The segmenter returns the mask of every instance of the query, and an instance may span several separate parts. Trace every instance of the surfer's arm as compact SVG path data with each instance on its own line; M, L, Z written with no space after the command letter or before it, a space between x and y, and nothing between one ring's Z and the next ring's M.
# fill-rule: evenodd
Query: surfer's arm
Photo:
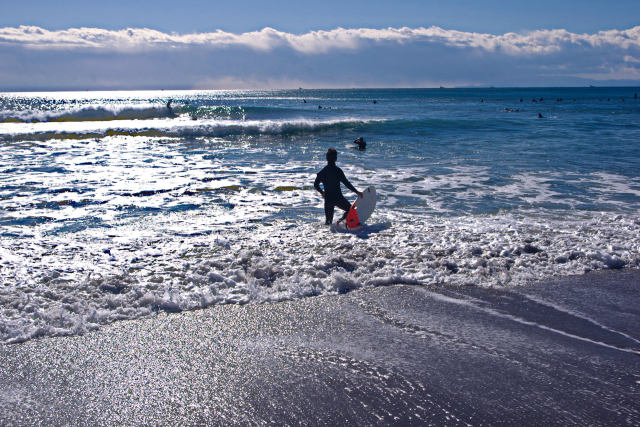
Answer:
M315 180L314 184L314 188L321 194L323 198L325 197L325 193L320 186L321 180L321 178L320 173L318 173Z
M360 197L362 198L363 194L356 189L348 180L344 174L342 170L340 170L340 180L347 188L355 193Z

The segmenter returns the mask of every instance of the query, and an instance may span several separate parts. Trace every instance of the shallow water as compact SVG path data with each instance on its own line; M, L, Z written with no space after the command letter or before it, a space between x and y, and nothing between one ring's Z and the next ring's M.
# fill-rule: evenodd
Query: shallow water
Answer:
M276 301L394 283L444 283L486 286L518 286L555 275L579 274L594 269L640 266L640 102L633 97L638 88L573 88L569 89L499 89L90 92L0 93L0 342L17 342L36 336L81 333L118 319L141 317L155 312L188 310L220 303ZM378 206L363 234L335 233L323 226L322 204L311 184L324 162L324 153L330 145L339 149L339 165L358 189L375 184L379 194ZM362 135L368 143L366 151L354 150L351 141Z

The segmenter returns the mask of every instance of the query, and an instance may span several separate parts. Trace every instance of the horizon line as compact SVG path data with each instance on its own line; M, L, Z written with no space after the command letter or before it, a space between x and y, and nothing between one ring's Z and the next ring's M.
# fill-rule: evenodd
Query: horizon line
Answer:
M577 89L581 88L585 89L630 88L640 89L640 83L638 84L604 85L571 85L553 86L539 85L497 86L493 85L489 86L482 85L470 86L430 86L412 87L374 86L368 87L364 86L360 87L315 87L309 88L297 87L279 87L269 88L265 87L247 88L138 88L132 89L122 88L106 88L88 89L66 88L57 89L53 88L9 89L4 89L0 88L0 93L35 93L58 92L78 92L82 93L91 92L148 92L177 91L181 92L234 91L312 91L333 90L337 91L346 90L443 90L496 89Z

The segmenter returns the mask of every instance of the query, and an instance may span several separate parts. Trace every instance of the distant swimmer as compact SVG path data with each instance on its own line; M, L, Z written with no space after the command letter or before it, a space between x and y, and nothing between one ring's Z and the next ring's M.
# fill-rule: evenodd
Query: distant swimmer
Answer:
M329 148L326 153L327 165L318 173L314 183L314 188L321 194L324 199L324 207L326 220L325 224L328 225L332 224L334 214L334 210L336 206L345 211L340 221L345 219L351 206L342 193L340 183L344 184L347 188L356 193L361 199L364 194L360 192L349 182L340 168L336 166L337 156L337 151L333 148Z
M377 100L373 100L373 104L377 104Z
M322 109L323 108L320 104L318 107L318 109Z
M538 118L544 118L544 116L540 113L538 113Z
M306 99L303 99L303 103L307 103Z
M353 141L353 143L358 145L358 149L361 150L367 149L366 148L366 143L362 136Z

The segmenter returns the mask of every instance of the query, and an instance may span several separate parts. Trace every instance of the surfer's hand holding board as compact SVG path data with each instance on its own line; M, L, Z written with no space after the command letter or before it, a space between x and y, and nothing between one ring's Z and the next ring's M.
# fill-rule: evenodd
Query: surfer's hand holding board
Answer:
M364 228L364 224L374 211L376 202L376 191L374 186L370 186L363 192L358 192L358 197L347 213L344 225L342 220L338 221L336 228L340 229L344 226L344 230L355 231L360 231Z

